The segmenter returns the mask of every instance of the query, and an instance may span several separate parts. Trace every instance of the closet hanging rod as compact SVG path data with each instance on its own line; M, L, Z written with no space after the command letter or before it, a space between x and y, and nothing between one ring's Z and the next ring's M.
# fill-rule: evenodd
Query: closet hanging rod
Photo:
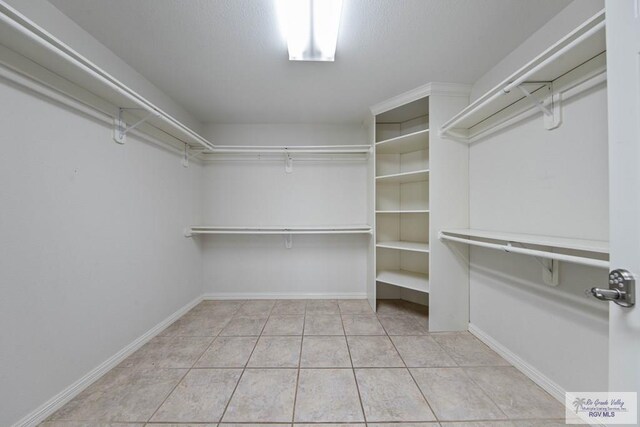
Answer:
M370 152L372 146L366 145L352 145L350 146L310 146L306 147L290 146L263 147L251 146L240 147L224 146L216 146L211 152L211 154L366 154Z
M586 30L581 28L575 32L582 30L584 31L563 46L559 46L545 58L540 60L537 64L528 64L514 74L523 73L512 81L508 82L503 82L503 87L497 87L488 93L495 91L492 95L474 105L472 104L442 126L439 131L439 135L443 135L455 129L458 124L479 111L485 108L496 100L504 95L509 93L518 86L527 83L527 79L531 78L535 74L563 56L569 51L584 41L605 28L604 11L601 11L589 21L593 22L599 19L601 20Z
M610 261L601 260L585 257L562 254L546 251L524 248L512 246L510 242L506 244L489 243L475 240L450 236L440 232L438 239L462 243L474 246L500 250L509 253L514 253L549 259L596 267L609 269Z
M192 142L182 141L189 144L199 145L208 149L212 149L214 145L154 105L87 59L59 40L17 11L0 0L0 21L54 55L70 64L115 92L136 106L154 115L168 126L178 131L181 135L185 135ZM179 136L171 135L180 140Z

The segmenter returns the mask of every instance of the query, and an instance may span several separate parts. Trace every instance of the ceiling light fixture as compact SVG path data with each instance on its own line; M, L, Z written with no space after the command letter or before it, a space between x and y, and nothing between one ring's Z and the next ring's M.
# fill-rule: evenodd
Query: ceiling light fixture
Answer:
M281 29L288 45L289 60L296 61L334 61L343 0L276 0L277 11Z

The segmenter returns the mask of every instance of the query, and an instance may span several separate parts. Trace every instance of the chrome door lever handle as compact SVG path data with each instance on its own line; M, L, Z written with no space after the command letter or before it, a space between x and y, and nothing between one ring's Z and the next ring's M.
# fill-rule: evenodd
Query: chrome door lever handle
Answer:
M621 292L616 289L610 290L612 289L605 289L594 287L589 290L587 290L587 294L591 295L598 299L605 301L613 301L617 300L622 299L623 296Z
M594 297L600 300L607 301L612 301L621 306L626 307L632 307L635 303L635 279L629 271L621 269L617 269L610 272L609 277L609 289L595 287L586 290L586 294Z

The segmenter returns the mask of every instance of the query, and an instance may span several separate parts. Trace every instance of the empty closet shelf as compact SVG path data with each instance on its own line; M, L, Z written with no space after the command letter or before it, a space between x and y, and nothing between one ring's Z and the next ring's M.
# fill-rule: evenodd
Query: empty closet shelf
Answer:
M428 149L429 139L429 131L428 129L377 142L375 145L376 153L381 154L403 154L405 153Z
M422 210L418 209L410 210L412 209L405 209L401 210L376 210L376 214L414 214L425 213L429 213L429 210L427 209Z
M423 292L429 292L429 282L428 275L422 273L418 273L405 270L381 270L377 272L376 281Z
M190 234L238 234L265 235L312 234L371 234L372 230L370 226L366 225L349 225L347 226L194 226L189 229Z
M161 135L197 150L208 150L213 148L213 144L131 88L49 33L3 2L0 2L0 30L2 34L2 44L13 52L3 52L14 57L16 52L34 63L28 63L22 59L15 59L17 66L12 67L18 74L30 76L36 75L35 81L44 82L44 86L57 93L54 97L58 98L60 93L68 94L71 98L104 114L111 115L115 107L120 107L127 122L121 126L135 128L144 121L144 132L154 136ZM130 126L131 122L137 125ZM120 115L114 114L116 118Z
M429 169L414 171L388 175L378 176L376 178L376 182L383 184L401 184L411 182L427 181L428 179Z
M604 64L604 53L606 49L605 34L605 11L602 10L575 29L482 96L444 124L440 129L440 134L472 141L486 130L487 120L495 115L504 115L507 109L512 109L521 101L533 94L533 99L548 96L548 91L562 92L578 85L574 78L587 79L593 74L602 74L594 68L605 69L601 67L588 67L583 76L576 69L599 57Z
M605 241L591 240L549 236L489 231L469 229L446 229L440 231L440 239L449 241L498 250L509 253L514 253L597 267L608 268L609 261L601 258L609 253L609 244ZM556 250L591 252L595 256L580 256L556 252ZM524 247L524 245L537 246L534 248Z
M428 243L424 243L404 241L384 241L376 243L376 247L381 248L393 249L425 253L429 253L429 247Z

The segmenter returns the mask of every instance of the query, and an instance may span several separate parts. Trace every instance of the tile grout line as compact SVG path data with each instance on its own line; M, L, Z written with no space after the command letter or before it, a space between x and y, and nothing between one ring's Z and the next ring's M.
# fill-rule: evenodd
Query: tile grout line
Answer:
M231 401L247 369L248 364L256 348L260 338L261 333L257 338L253 348L246 361L238 379L234 388L230 395L219 419L216 423L218 424L222 422L227 411ZM262 330L263 330L267 323L265 320Z
M292 415L291 421L292 425L295 421L295 414L299 384L300 375L301 367L301 362L302 352L304 340L304 332L306 324L306 309L308 302L305 305L305 310L303 317L303 321L302 334L300 344L300 351L298 359L298 365L297 370L296 383L294 391L294 397Z
M391 336L387 335L388 340L390 341L397 354L398 354L405 368L409 374L418 390L435 418L435 421L439 423L441 421L436 413L433 409L431 404L420 387L412 373L401 354L398 350L395 344L391 338Z
M343 319L342 312L340 316L341 318L341 322L343 326L343 330L345 333L344 337L351 365L351 369L354 380L356 387L356 391L357 391L364 422L367 426L367 415L366 415L359 386L357 379L350 349L346 333L344 329L344 323Z
M194 366L217 339L224 328L223 326L220 330L209 345L191 366L175 385L170 392L147 420L145 424L150 422L153 417L159 410L182 382L188 374L192 371ZM187 311L181 318L188 314ZM232 318L234 315L239 309L233 313ZM245 304L243 303L241 306Z

